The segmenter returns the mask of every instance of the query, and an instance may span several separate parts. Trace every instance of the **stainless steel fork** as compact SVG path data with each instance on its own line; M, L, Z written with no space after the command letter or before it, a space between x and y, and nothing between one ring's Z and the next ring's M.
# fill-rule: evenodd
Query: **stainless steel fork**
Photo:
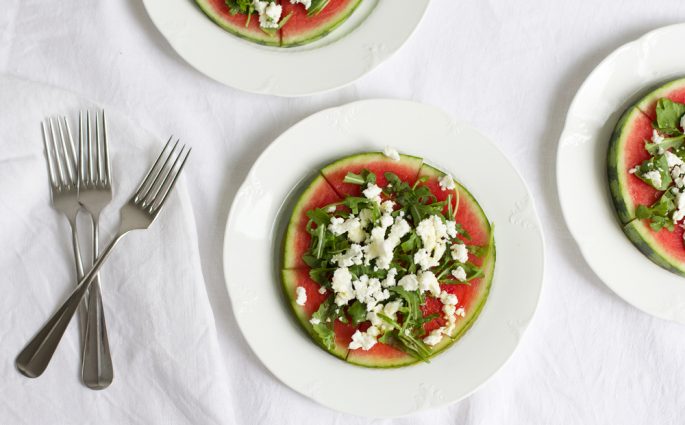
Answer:
M181 172L191 150L184 145L179 146L179 142L173 143L170 139L132 197L120 210L120 223L119 228L113 239L102 252L92 267L63 304L51 317L20 353L15 362L20 372L29 377L37 377L43 373L53 355L55 350L78 306L88 290L94 278L118 241L126 234L132 230L148 228L154 221L163 207Z
M95 125L93 129L90 111L79 114L79 153L78 170L79 202L90 213L92 224L92 259L96 260L99 254L99 214L112 199L112 185L107 133L104 111L100 114L95 112ZM101 297L99 273L95 277L87 296L87 314L85 338L83 347L82 376L84 384L92 389L103 389L109 386L113 379L113 367L109 345L104 310Z
M72 245L77 275L77 281L82 279L84 274L77 233L76 218L81 207L78 201L78 188L76 162L77 158L69 126L65 117L51 117L41 123L50 183L52 204L55 209L66 216L70 224L72 235ZM85 340L86 324L87 315L85 302L79 306L79 322L80 340L82 348Z

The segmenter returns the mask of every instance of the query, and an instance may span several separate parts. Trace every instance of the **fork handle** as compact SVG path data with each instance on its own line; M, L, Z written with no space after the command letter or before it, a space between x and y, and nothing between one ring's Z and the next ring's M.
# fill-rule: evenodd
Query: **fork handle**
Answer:
M116 244L127 232L121 232L113 239L94 263L92 267L72 292L64 303L50 318L19 354L15 361L16 366L21 373L28 377L34 378L39 376L44 372L52 357L73 316L95 277Z
M100 287L100 276L98 272L94 278L87 296L87 304L88 304L85 337L83 348L82 378L85 385L90 388L98 390L108 387L113 379L113 367L108 338ZM97 260L99 253L99 215L91 214L92 226L93 258Z
M77 282L83 278L84 272L79 241L76 221L76 217L69 217L69 221L72 233L72 246L74 255L77 277ZM81 347L85 346L87 322L87 307L85 302L80 304L78 309L79 323L79 331Z

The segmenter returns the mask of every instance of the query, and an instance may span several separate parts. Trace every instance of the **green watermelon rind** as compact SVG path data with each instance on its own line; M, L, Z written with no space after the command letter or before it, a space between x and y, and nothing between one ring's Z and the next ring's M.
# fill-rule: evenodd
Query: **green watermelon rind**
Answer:
M493 228L484 211L473 195L462 185L455 181L455 189L468 200L470 207L475 208L481 218L481 224L485 225L489 234L488 251L485 256L484 263L485 275L483 279L477 302L455 329L452 335L446 337L438 344L432 347L429 360L448 349L464 335L477 319L484 306L489 295L494 275L496 252ZM346 362L360 366L379 369L403 367L421 363L421 360L409 355L391 359L373 358L363 357L364 362L350 361L349 354ZM445 173L430 165L423 163L418 176L427 175L431 177L443 177Z
M610 140L607 158L607 175L612 201L617 214L621 222L623 231L634 246L651 261L664 269L681 276L685 276L685 264L674 258L655 241L645 221L635 218L635 206L629 194L625 180L625 171L622 167L625 141L631 130L630 125L634 113L649 116L649 107L659 98L667 96L669 92L685 87L685 78L680 78L661 85L651 91L627 109L622 115L615 127Z
M652 114L651 107L659 98L666 97L675 90L679 90L685 88L685 78L679 78L665 83L655 88L637 102L635 106L647 115Z
M282 285L288 299L290 307L300 325L305 329L307 333L314 342L326 352L344 361L349 351L347 347L342 347L336 344L335 348L331 350L323 343L309 321L310 318L306 316L301 306L297 304L294 294L297 282L293 282L293 279L289 279L288 274L295 273L299 270L293 269L285 269L281 271Z
M275 37L264 32L257 33L250 31L243 27L230 22L225 21L213 8L211 4L206 0L194 0L203 12L206 15L216 24L231 34L243 39L262 45L280 47L280 37ZM256 19L257 17L253 15L252 19Z
M648 225L643 220L635 219L623 227L624 232L628 237L635 247L654 263L667 270L678 275L685 277L685 264L670 256L668 252L660 247L658 243L653 238Z
M305 45L320 39L329 34L337 28L348 19L361 3L361 0L350 1L347 8L342 13L335 16L334 19L328 22L323 22L321 26L317 27L312 31L303 34L293 38L292 41L285 42L281 41L281 47L295 47Z
M629 194L625 180L625 174L623 169L619 169L623 163L624 149L626 139L630 134L632 121L635 113L642 117L643 113L639 108L632 106L623 113L614 129L609 144L607 159L607 174L612 200L617 214L622 224L626 224L635 218L635 206Z

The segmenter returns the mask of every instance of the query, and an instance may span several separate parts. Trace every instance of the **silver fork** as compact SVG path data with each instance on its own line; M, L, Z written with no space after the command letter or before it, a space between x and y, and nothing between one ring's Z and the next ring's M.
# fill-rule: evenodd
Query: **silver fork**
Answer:
M92 267L63 304L50 318L20 353L15 362L19 371L29 377L37 377L43 373L55 351L69 323L99 270L119 240L130 231L138 229L147 229L154 221L163 207L181 172L190 152L185 145L178 146L179 141L172 145L170 137L162 152L146 175L130 200L121 208L119 228L113 239L104 249Z
M79 157L78 168L79 202L90 214L92 221L92 242L93 262L97 259L99 252L99 219L101 211L112 200L112 188L106 122L103 110L102 115L95 113L95 128L91 123L91 113L87 112L84 119L84 113L79 113ZM103 389L109 386L113 379L113 368L101 295L99 273L94 279L87 296L87 314L85 338L83 349L82 376L84 384L92 389Z
M76 162L76 154L69 126L65 117L50 117L41 124L49 174L52 204L55 209L66 216L70 224L72 235L72 245L75 261L77 276L77 281L82 279L84 274L80 251L76 222L77 215L81 207L78 201L78 188ZM86 305L84 301L79 308L79 326L81 347L85 343L86 321Z

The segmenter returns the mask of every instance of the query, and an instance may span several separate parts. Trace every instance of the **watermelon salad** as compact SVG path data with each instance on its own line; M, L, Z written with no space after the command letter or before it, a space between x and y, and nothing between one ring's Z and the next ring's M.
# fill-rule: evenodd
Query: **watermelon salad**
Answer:
M328 34L344 22L360 4L362 0L196 0L197 4L208 17L225 30L239 37L261 44L273 46L290 47L306 44L316 40Z
M679 79L668 83L651 92L626 111L617 124L610 143L608 159L608 174L612 198L625 232L635 246L657 264L670 271L685 276L685 243L683 230L685 214L685 79Z
M421 158L400 154L389 147L384 153L362 153L343 158L323 168L301 195L292 212L284 242L282 281L285 293L299 322L315 342L330 353L353 364L370 367L397 367L426 361L456 341L474 322L483 306L491 285L495 262L495 246L492 228L482 209L470 193L449 175L423 162Z

